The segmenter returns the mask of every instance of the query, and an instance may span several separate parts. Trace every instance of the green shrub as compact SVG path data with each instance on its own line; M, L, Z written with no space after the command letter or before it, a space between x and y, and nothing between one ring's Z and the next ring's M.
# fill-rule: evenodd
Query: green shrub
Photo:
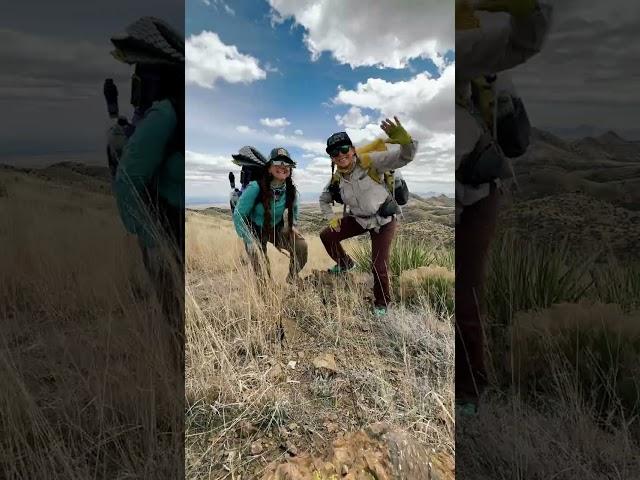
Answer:
M451 271L444 267L437 266L433 267L421 267L417 269L405 272L400 276L399 283L399 292L402 299L408 304L413 304L425 301L440 315L449 316L453 315L455 307L455 274Z
M622 308L628 311L640 308L640 265L636 264L625 266L613 260L608 263L608 264L597 269L593 274L595 281L594 287L595 297L604 303L612 303L620 305Z
M561 304L539 312L523 313L515 317L513 330L514 376L519 384L538 393L544 393L571 398L575 394L581 403L593 409L599 418L618 417L621 412L630 415L640 412L640 381L638 361L640 357L640 323L634 314L625 314L618 305L592 304Z
M560 302L576 302L581 299L593 284L589 271L595 261L595 257L585 260L574 257L567 242L557 244L518 240L511 233L505 233L496 239L490 256L486 292L486 297L488 313L493 322L501 326L511 325L513 316L517 311L545 308Z
M417 240L410 237L396 237L392 244L389 262L389 266L390 272L393 277L399 277L402 272L425 266L438 265L451 269L453 268L454 258L453 250L449 249L439 248L422 241ZM367 240L359 242L352 247L349 253L356 263L357 270L368 272L372 270L371 247L371 242Z

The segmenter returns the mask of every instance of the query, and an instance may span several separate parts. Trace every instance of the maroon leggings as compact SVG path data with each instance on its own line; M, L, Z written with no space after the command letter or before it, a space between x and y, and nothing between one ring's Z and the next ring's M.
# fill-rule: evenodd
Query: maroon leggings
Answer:
M368 230L370 234L372 243L372 259L374 283L374 300L375 306L383 307L388 305L391 300L388 269L390 249L397 225L395 218L380 228L378 234L373 230ZM340 223L340 230L336 232L327 227L320 234L321 241L330 256L340 267L347 268L353 266L354 262L347 254L340 243L343 240L363 234L367 232L356 220L353 216L345 216Z
M464 208L455 232L455 257L456 269L455 292L456 326L455 346L456 398L462 400L477 399L486 385L487 380L484 359L484 332L481 320L485 313L484 289L489 249L496 223L498 200L498 192L494 190L489 196L472 205Z

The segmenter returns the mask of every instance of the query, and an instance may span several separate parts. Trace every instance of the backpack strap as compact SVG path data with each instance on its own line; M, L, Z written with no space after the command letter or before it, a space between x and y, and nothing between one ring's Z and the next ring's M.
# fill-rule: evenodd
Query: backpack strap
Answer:
M366 170L369 177L373 179L377 183L383 184L384 180L373 164L370 156L368 153L364 153L358 157L358 159L361 167Z
M366 153L359 157L361 167L368 171L367 173L371 179L380 184L385 186L388 191L393 194L395 183L394 170L385 171L381 173L375 168L371 159L368 153Z
M395 181L394 170L392 170L384 172L384 176L385 184L388 190L393 194L395 187Z

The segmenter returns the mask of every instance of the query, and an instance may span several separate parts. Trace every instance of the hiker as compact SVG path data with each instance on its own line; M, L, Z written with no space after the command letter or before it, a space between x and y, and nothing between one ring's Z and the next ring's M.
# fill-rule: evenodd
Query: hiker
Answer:
M116 170L114 189L120 216L127 231L137 236L146 269L152 279L165 315L172 322L180 321L183 316L184 285L183 281L184 233L184 44L183 37L163 21L150 17L143 17L128 27L126 35L110 39L116 48L112 53L117 59L135 67L132 79L131 103L137 110L145 113L135 124L135 129L124 145Z
M456 40L456 145L455 154L456 176L456 283L455 287L456 331L456 387L456 404L469 413L474 414L481 394L488 384L484 359L484 335L482 318L486 313L484 288L489 250L496 226L499 194L512 177L509 160L505 156L514 157L527 151L528 139L519 149L506 144L517 138L517 132L512 129L505 142L498 133L502 131L496 103L496 76L526 61L540 51L549 28L550 8L539 0L486 0L478 2L474 8L468 0L457 0L455 16ZM491 12L507 12L510 16L510 23L501 31L491 34L481 28L481 20L491 16ZM528 125L525 118L522 124Z
M372 266L374 281L374 315L379 316L385 315L391 299L390 293L388 269L390 250L397 226L396 215L398 211L397 204L381 179L384 172L405 166L413 160L419 143L412 139L396 117L395 123L388 119L383 120L380 127L390 137L384 141L380 140L384 151L370 151L358 154L350 138L346 132L335 133L328 138L326 150L337 170L338 184L333 186L331 181L321 194L319 201L322 212L329 225L319 235L327 252L337 264L328 271L335 274L346 272L355 267L354 261L348 256L341 244L343 240L369 232L372 244ZM341 200L344 204L344 215L341 217L333 213L332 202L337 185ZM385 143L400 144L398 151L386 151Z
M255 272L262 281L270 276L270 267L267 255L267 243L271 242L277 249L286 251L289 255L289 271L286 279L288 283L296 283L300 272L307 262L308 252L306 241L297 228L299 204L297 190L292 179L292 170L296 165L286 149L279 147L272 150L259 179L251 181L242 192L234 209L233 218L236 231L243 241ZM284 216L285 208L287 212L286 225ZM264 264L266 272L261 269Z

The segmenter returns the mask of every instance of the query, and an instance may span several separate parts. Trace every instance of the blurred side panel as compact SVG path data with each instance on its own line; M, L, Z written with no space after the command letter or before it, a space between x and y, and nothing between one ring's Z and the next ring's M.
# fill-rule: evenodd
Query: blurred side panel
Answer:
M635 478L640 466L638 425L632 421L640 411L640 382L637 368L640 358L640 194L640 112L637 92L638 54L633 38L640 7L632 2L554 2L538 0L465 2L456 3L456 318L456 461L458 478Z
M4 10L0 24L0 106L5 113L0 132L0 399L0 477L4 479L184 478L183 244L184 176L184 2L175 0L130 2L122 0L88 3L74 0L54 3L24 1Z

